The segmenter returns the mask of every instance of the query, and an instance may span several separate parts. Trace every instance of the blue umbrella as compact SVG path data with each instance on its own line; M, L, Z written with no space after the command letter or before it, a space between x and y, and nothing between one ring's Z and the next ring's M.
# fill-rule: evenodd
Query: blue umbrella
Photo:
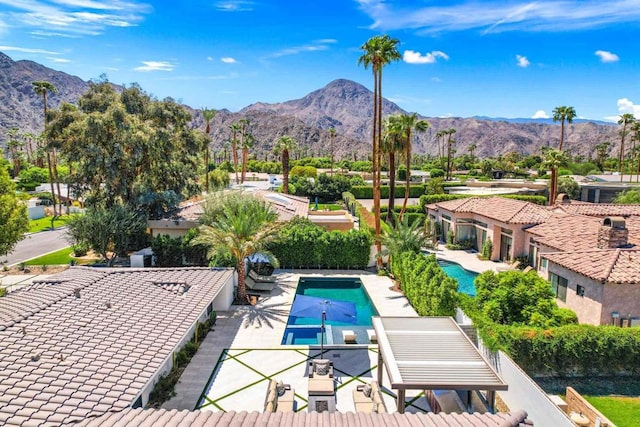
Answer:
M325 320L329 320L347 323L356 323L357 319L357 315L355 303L347 301L333 300L325 298L315 297L298 294L295 298L289 315L300 317L304 317L321 319L321 355L323 354L324 332L324 326Z

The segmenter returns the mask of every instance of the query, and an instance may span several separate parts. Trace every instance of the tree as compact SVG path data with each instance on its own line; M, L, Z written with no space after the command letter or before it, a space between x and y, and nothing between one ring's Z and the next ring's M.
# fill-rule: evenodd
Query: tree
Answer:
M232 134L232 141L231 139L232 146L231 146L233 161L235 176L235 181L237 185L239 183L238 170L237 144L237 136L241 129L240 123L231 123L230 127Z
M561 131L560 142L558 148L558 150L562 151L565 137L565 121L571 124L573 120L577 115L575 110L573 107L563 106L558 106L553 111L553 122L561 122Z
M364 52L358 61L358 65L363 65L366 70L371 65L374 77L374 99L372 141L372 155L373 169L372 171L373 183L375 230L375 237L378 255L382 251L381 242L380 205L380 168L381 153L380 149L382 136L382 109L383 105L382 88L382 71L384 66L394 61L399 61L401 56L397 48L399 41L386 35L372 37L359 48ZM381 259L378 259L378 266L380 266Z
M206 125L205 130L206 141L204 161L205 167L205 190L208 194L209 190L209 157L210 149L209 145L210 141L210 125L212 120L218 112L214 109L209 109L205 107L202 109L202 113L205 120Z
M549 205L552 206L555 202L557 195L558 182L557 181L557 170L561 167L566 166L568 162L568 157L566 152L551 148L547 150L544 155L544 159L542 165L546 168L551 169L552 171L549 193ZM555 169L556 173L553 173Z
M445 137L447 134L447 130L443 129L436 132L436 136L438 147L439 158L440 158L441 169L445 169L444 159L445 157Z
M422 248L429 245L430 241L429 237L424 234L423 224L419 221L415 221L411 224L409 224L407 215L396 223L395 227L385 233L382 237L382 242L386 249L381 252L381 256L389 256L389 264L393 263L392 257L408 251L419 254Z
M289 194L289 153L297 147L297 142L290 136L286 135L281 137L275 142L274 147L274 152L281 155L282 168L283 174L283 191L285 194Z
M334 143L336 135L336 129L332 127L328 130L330 138L330 170L331 176L333 176L334 158Z
M257 252L268 254L265 246L275 238L277 231L276 220L277 214L273 212L267 203L249 194L235 192L231 192L224 195L218 195L216 201L205 204L205 216L211 219L210 225L203 225L199 228L200 234L192 240L193 244L201 244L210 247L208 254L211 259L224 253L228 254L233 258L238 276L238 300L243 303L247 301L247 296L245 280L245 258ZM277 265L276 260L272 258L272 263ZM214 212L206 211L213 208Z
M394 216L396 172L396 160L395 155L402 151L403 145L401 135L400 123L398 115L386 117L384 124L384 132L382 140L381 151L388 155L389 171L389 193L387 215L386 221L391 225L395 225L395 216Z
M43 97L44 124L44 130L46 133L47 127L47 93L53 93L57 92L57 88L51 83L44 81L36 81L31 83L35 93ZM54 176L51 152L45 147L49 173L49 177L53 201L53 209L54 217L56 214L56 195L54 187Z
M28 231L28 217L26 205L16 196L15 190L15 186L11 180L6 169L3 166L0 170L0 255L5 255L12 251L16 244L22 239L24 234ZM0 154L0 161L4 160Z
M640 143L640 120L636 120L632 123L631 130L632 135L631 140L633 141L632 154L636 157L637 167L636 178L636 182L640 182L640 145L636 145L636 143Z
M618 194L615 199L614 202L618 204L640 204L640 188L633 188L619 193Z
M629 113L621 114L619 121L618 119L618 124L623 126L622 130L619 132L621 139L619 157L618 171L620 175L620 180L622 183L624 174L624 166L625 143L625 139L628 133L627 127L635 122L635 118L633 114Z
M604 163L608 157L608 151L611 144L610 142L606 141L595 146L596 154L595 163L601 172L604 172Z
M242 163L241 182L244 183L246 176L248 158L249 150L254 146L255 142L255 137L250 133L246 133L242 139Z
M559 176L557 186L558 187L557 194L561 194L562 193L568 195L570 199L577 200L580 194L580 189L579 185L572 177L568 176Z
M418 132L423 132L431 126L426 120L419 120L416 112L410 115L406 114L401 114L399 121L399 126L401 131L403 144L403 156L405 157L406 173L406 185L404 202L398 219L402 220L407 204L410 193L410 174L413 139L413 131Z
M472 163L475 163L475 150L477 149L477 145L474 143L473 143L468 146L468 150L470 154Z
M447 138L447 146L446 175L445 180L452 180L452 168L453 164L452 151L452 145L456 141L452 139L452 135L456 133L456 129L450 128L444 131Z

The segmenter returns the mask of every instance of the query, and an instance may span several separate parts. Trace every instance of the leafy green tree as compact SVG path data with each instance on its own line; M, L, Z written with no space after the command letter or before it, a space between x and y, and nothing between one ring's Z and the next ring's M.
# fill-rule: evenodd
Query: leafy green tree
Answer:
M23 237L24 233L28 231L28 218L27 209L24 203L20 201L15 192L15 187L9 176L8 171L4 168L0 168L0 255L5 255L12 251L15 246ZM0 160L4 160L1 155Z
M621 192L615 198L614 202L618 204L640 204L640 188L633 188L628 190Z
M211 125L210 127L211 122L217 113L218 112L214 109L203 108L201 111L205 120L206 126L205 128L206 144L204 149L205 153L204 159L205 171L205 190L208 194L209 190L209 163L210 149L209 145L210 139Z
M393 256L408 251L416 253L420 253L422 248L429 245L429 237L424 234L424 230L421 221L415 221L409 225L408 216L405 216L396 223L395 227L388 229L382 237L382 243L385 247L379 256L389 256L389 263L391 265Z
M282 168L283 174L283 193L289 194L289 161L290 151L292 151L297 147L297 143L291 136L285 135L276 140L274 147L274 152L281 155Z
M384 66L401 59L401 55L397 48L399 41L385 34L372 37L359 48L364 52L358 60L358 65L363 65L366 70L370 65L373 71L374 79L374 97L372 143L372 166L374 203L375 237L378 254L382 251L381 244L380 203L380 179L381 163L382 119L383 100L382 91L382 71ZM380 266L381 259L378 259L378 266Z
M220 168L217 168L209 173L209 180L213 189L216 190L220 190L228 187L230 183L230 179L228 171Z
M139 248L142 244L146 244L146 219L127 207L116 205L108 208L97 206L88 209L85 214L72 217L67 223L68 228L67 232L74 245L85 245L91 248L95 253L100 254L108 265L112 266L116 258L126 256L130 250Z
M445 193L443 183L443 178L441 177L432 178L429 181L427 181L425 190L425 194L429 195L438 194L443 194Z
M570 199L575 200L579 198L580 190L579 184L570 176L560 176L558 179L558 194L563 193L568 195Z
M247 302L247 296L245 278L245 258L257 252L269 255L266 247L275 237L277 230L277 226L275 222L277 215L266 202L249 194L231 192L209 200L205 207L205 218L211 221L211 225L203 225L199 228L200 234L192 240L193 244L205 245L209 247L208 257L213 258L222 254L230 254L235 264L236 271L238 275L238 299L243 302ZM271 263L277 265L277 261L273 258Z

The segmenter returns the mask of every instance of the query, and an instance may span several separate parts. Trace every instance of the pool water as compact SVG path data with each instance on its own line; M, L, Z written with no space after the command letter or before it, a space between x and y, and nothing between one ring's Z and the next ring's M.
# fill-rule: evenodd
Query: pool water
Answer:
M366 329L372 329L372 315L377 317L378 313L371 301L361 281L357 278L320 278L300 277L296 291L296 295L301 295L353 302L356 307L356 323L346 323L328 319L325 322L325 344L340 343L342 330L346 329L355 331L358 338L357 342L361 341L361 337L367 337ZM300 345L319 344L321 319L295 316L290 315L287 322L287 326L281 344L296 344Z
M446 274L458 281L458 292L465 293L475 297L476 291L474 281L478 274L465 269L459 265L459 264L443 260L438 260L439 264Z

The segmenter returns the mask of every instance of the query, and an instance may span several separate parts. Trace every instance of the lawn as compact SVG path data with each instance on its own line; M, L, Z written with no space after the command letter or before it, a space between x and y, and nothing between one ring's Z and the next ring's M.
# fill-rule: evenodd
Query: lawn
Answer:
M72 260L71 255L73 252L73 247L68 247L30 260L25 262L26 265L54 265L69 264Z
M640 418L640 398L628 397L600 396L584 396L586 400L599 410L603 414L619 427L636 427Z
M29 232L32 233L51 229L51 217L45 217L38 219L29 221ZM54 226L57 227L65 225L68 220L69 220L70 216L64 215L57 218L54 222Z
M344 209L344 206L340 204L330 204L318 203L318 210L321 211L326 210L333 211L340 210ZM313 202L309 204L309 208L310 210L314 210L316 205L315 202Z

